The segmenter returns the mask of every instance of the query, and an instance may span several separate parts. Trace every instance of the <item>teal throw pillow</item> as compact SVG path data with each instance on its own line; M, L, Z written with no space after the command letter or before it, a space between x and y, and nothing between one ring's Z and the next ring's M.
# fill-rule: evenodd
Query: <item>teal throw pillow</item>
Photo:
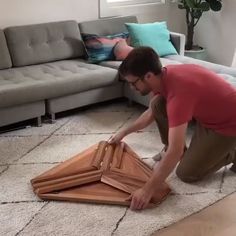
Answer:
M172 54L178 54L176 50L170 40L170 33L168 29L167 28L166 22L156 22L154 23L139 24L137 23L127 23L125 24L128 30L131 40L131 46L135 47L144 46L148 46L152 48L157 52L159 56L164 56Z

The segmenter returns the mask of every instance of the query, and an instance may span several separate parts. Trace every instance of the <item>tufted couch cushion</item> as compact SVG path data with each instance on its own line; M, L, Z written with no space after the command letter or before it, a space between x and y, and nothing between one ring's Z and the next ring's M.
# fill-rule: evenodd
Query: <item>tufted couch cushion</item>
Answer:
M124 32L127 32L127 28L125 27L125 23L129 22L131 23L135 23L137 22L137 18L134 16L126 16L124 17L118 17L103 19L96 20L92 21L88 21L79 23L80 32L83 34L92 34L102 36L116 34Z
M1 29L0 31L0 69L4 69L9 68L13 65L12 64L10 56L7 45L4 33Z
M110 85L117 82L117 71L111 68L90 64L82 60L64 60L56 62L18 68L13 68L5 70L0 70L0 107L4 107L27 103L40 100L63 96L66 95L85 91Z
M48 62L79 57L82 57L85 53L83 44L81 40L80 32L76 21L65 21L63 22L57 22L23 26L10 27L5 30L6 37L8 44L9 50L12 58L13 66L23 66Z

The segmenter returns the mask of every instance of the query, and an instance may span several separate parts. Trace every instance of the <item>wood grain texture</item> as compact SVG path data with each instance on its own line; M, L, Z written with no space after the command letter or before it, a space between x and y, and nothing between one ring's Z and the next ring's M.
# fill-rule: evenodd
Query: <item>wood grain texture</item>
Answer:
M92 167L90 163L91 163L96 152L96 149L98 145L96 144L81 153L76 155L62 163L54 167L40 175L33 179L31 181L32 184L38 182L51 180L59 178L66 177L71 175L76 174L79 172L85 172L91 170L96 170L96 168Z
M34 192L42 199L73 201L110 204L127 205L131 203L126 200L129 196L132 193L143 186L150 177L152 173L152 169L140 159L136 153L125 143L122 142L116 145L112 145L105 141L102 141L77 155L51 169L31 180ZM169 194L170 190L169 186L166 184L161 193L153 197L149 206L151 207L161 202Z

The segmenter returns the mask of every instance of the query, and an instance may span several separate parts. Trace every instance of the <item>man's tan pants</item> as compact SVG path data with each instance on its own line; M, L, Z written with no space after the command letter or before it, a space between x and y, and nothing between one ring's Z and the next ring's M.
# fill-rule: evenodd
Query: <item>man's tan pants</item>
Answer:
M181 180L185 182L192 182L200 180L209 174L216 172L218 170L224 166L233 162L234 162L236 166L236 136L234 137L224 136L209 129L203 127L198 123L197 123L195 131L191 140L189 148L185 152L177 168L176 173ZM166 101L163 97L159 96L151 102L151 107L155 117L160 134L162 142L164 145L168 146L168 121L166 109Z

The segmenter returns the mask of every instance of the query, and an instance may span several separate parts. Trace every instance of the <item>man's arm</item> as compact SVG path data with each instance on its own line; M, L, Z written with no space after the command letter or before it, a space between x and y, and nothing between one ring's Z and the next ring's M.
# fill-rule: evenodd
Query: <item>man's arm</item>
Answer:
M147 182L142 189L137 190L133 195L131 205L130 204L131 209L142 209L146 208L153 195L164 182L166 179L174 169L183 154L184 147L185 143L185 135L187 127L187 123L186 123L179 126L169 129L168 149L167 149L165 157L163 158L155 169L151 177Z
M131 133L143 129L149 125L154 121L154 119L151 108L149 108L139 116L135 122L125 129L125 131L126 135Z
M153 100L154 99L159 95L153 95L151 92L150 97L151 98L150 100L148 109L143 113L141 115L133 124L126 129L126 135L136 131L144 129L146 127L151 124L154 120L153 112L152 111L151 104Z
M161 160L147 184L147 187L152 186L158 189L158 184L162 184L170 174L180 160L180 159L183 154L185 143L185 135L187 127L187 123L184 124L173 128L169 128L169 135L168 142L169 144L164 158Z
M154 118L151 107L149 104L149 108L138 117L136 121L126 128L119 131L119 132L109 139L109 142L112 143L116 143L120 142L123 138L129 134L143 129L149 125L154 121ZM151 105L151 102L150 103Z

